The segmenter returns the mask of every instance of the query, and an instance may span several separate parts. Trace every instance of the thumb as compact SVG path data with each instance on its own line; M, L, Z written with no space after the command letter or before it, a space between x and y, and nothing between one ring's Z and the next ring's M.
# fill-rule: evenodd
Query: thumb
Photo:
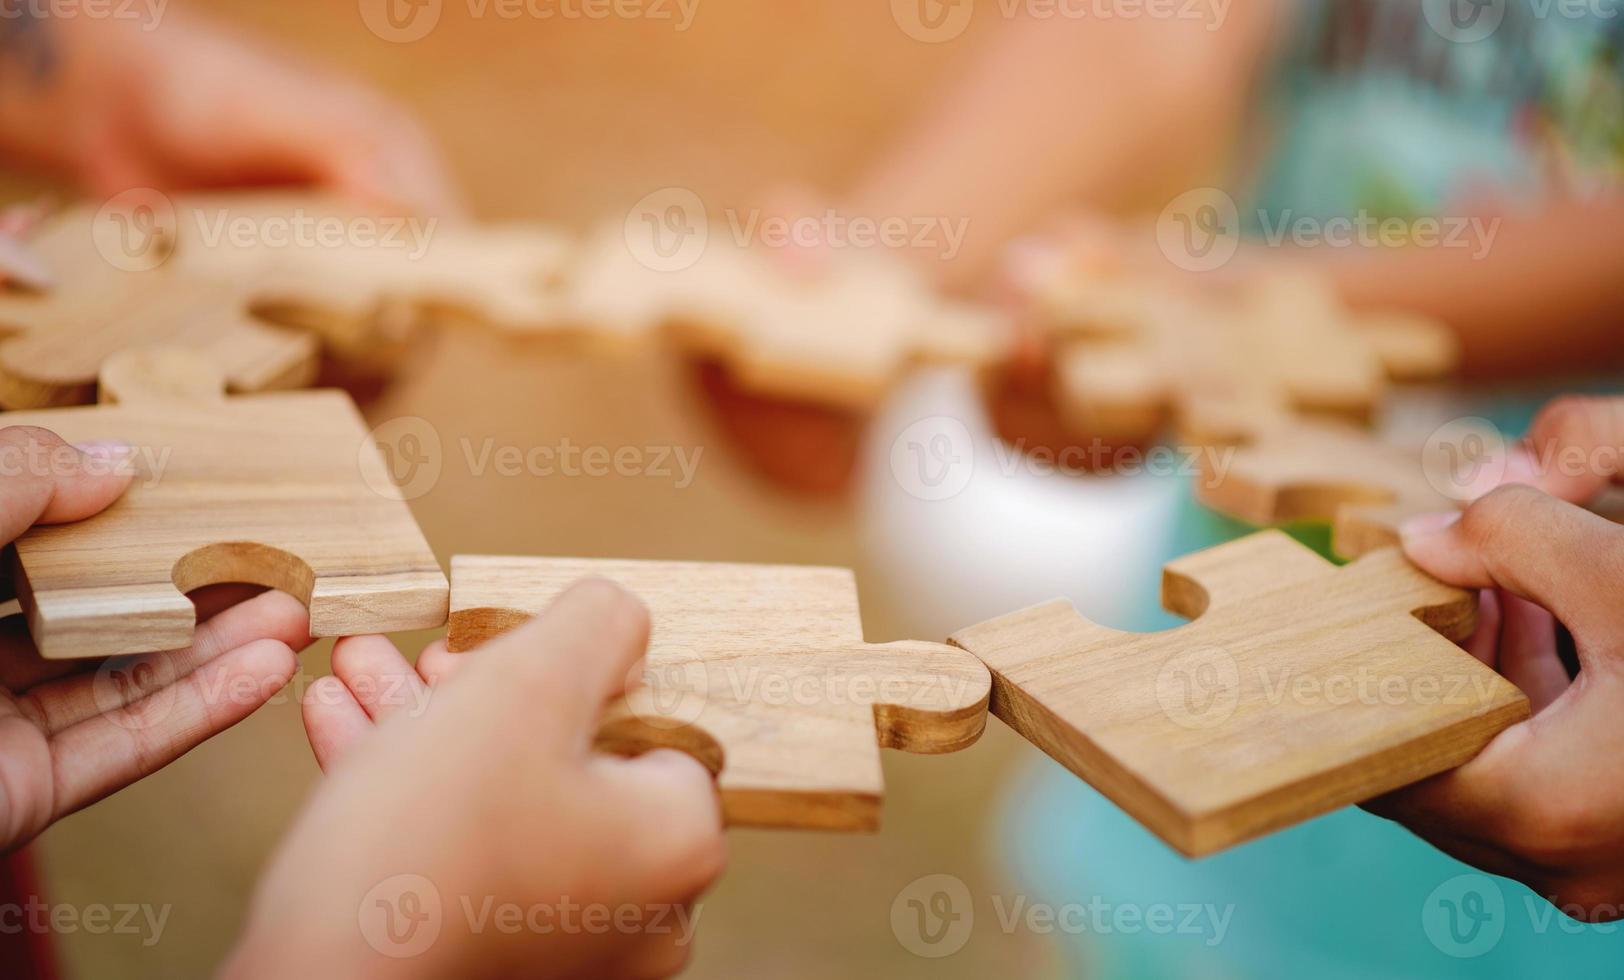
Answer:
M533 699L536 721L561 728L561 733L589 750L607 701L625 692L633 668L643 659L651 629L647 609L635 596L605 579L588 579L571 586L535 619L491 641L477 656L481 675L505 686L513 685L524 698Z
M1608 637L1613 628L1619 583L1624 580L1624 527L1526 486L1512 485L1492 491L1459 514L1427 515L1408 522L1400 531L1405 552L1417 566L1447 583L1468 588L1502 588L1544 607L1573 632L1583 650L1586 642Z
M121 443L97 443L74 447L46 429L30 426L10 426L0 430L0 474L5 480L0 497L0 543L10 543L36 523L60 523L84 519L102 511L125 491L135 471L129 464L130 447Z

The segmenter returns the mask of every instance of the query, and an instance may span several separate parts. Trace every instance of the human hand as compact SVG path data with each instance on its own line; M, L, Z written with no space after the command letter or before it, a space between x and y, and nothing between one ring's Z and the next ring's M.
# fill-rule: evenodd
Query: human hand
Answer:
M344 639L334 650L334 675L310 686L304 716L313 748L328 776L280 848L259 888L247 930L226 971L227 976L653 977L677 972L687 958L692 904L720 873L725 855L719 803L709 772L685 755L664 750L628 760L594 753L593 741L605 702L622 693L647 644L648 614L636 600L606 581L587 581L568 590L543 615L470 654L448 655L442 642L423 651L415 671L385 638ZM589 930L569 926L569 909L611 912L612 927ZM493 907L524 910L522 927L504 930L478 916Z
M157 770L253 712L287 683L298 665L292 649L308 645L306 609L296 599L271 591L233 606L242 590L221 588L198 594L200 622L190 649L100 661L47 661L38 655L20 615L0 620L0 853L22 845L59 819ZM34 524L53 524L88 518L120 497L132 476L119 445L70 446L46 430L12 425L0 430L0 461L6 477L0 488L0 541L10 543Z
M1476 758L1457 769L1387 796L1371 806L1470 864L1523 881L1573 918L1598 922L1624 916L1624 777L1616 764L1624 750L1624 596L1624 528L1528 485L1507 485L1479 499L1459 515L1420 517L1404 529L1404 550L1417 565L1448 583L1485 590L1478 629L1465 647L1529 695L1534 717L1501 733ZM1532 428L1528 448L1507 472L1583 502L1617 476L1624 445L1624 399L1564 399L1547 408ZM1535 473L1525 469L1543 451L1547 460L1568 456L1593 461L1593 472L1584 475L1572 467ZM1571 681L1559 655L1558 622L1571 631L1581 669Z
M90 193L106 197L137 186L163 191L272 184L312 185L383 207L405 208L452 218L461 210L458 195L431 140L411 114L365 86L332 72L298 62L248 38L196 18L169 11L155 28L125 19L71 18L38 25L53 55L29 78L8 80L8 91L0 94L0 145L13 155L72 176Z

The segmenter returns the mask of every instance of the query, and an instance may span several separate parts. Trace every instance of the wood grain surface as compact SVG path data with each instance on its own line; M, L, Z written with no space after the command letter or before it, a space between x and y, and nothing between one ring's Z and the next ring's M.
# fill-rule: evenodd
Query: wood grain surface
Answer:
M15 542L18 592L36 644L46 658L81 658L177 649L190 645L196 614L185 593L213 583L246 582L283 590L308 603L313 636L337 636L435 627L447 618L448 584L352 401L340 391L313 391L226 398L208 360L184 351L116 354L108 363L118 404L5 414L4 424L46 427L70 442L120 441L132 447L133 483L121 498L96 517L69 524L36 527ZM202 379L213 377L213 397L201 397Z
M1497 732L1529 715L1528 701L1514 686L1451 642L1468 634L1475 620L1475 596L1433 581L1389 548L1340 569L1279 532L1265 532L1175 561L1164 570L1163 604L1193 623L1152 635L1119 632L1086 621L1064 600L1044 604L960 631L951 640L986 661L994 675L993 713L1186 855L1204 855L1452 768L1472 758Z
M864 644L854 579L846 569L460 555L452 558L451 650L468 651L543 610L559 592L584 576L608 578L643 598L654 623L647 661L624 698L611 708L599 732L600 745L627 755L663 746L689 752L716 773L726 819L731 825L864 831L877 828L883 787L880 747L927 754L954 752L976 742L984 727L991 680L984 666L970 655L939 643Z

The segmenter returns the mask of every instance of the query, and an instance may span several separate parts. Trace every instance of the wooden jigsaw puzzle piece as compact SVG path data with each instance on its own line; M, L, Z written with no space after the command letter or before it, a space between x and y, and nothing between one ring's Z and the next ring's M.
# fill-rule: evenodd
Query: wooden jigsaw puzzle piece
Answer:
M1170 632L1128 634L1089 623L1063 600L1038 606L960 631L951 641L980 657L994 673L993 713L1188 856L1200 856L1444 771L1468 760L1500 730L1528 716L1527 700L1513 686L1449 641L1471 629L1476 598L1428 579L1393 550L1380 551L1340 570L1278 532L1266 532L1171 563L1164 581L1164 605L1195 620Z
M205 281L186 276L163 261L150 268L120 268L111 261L125 254L95 240L120 232L109 217L80 206L48 219L30 243L60 275L53 287L42 291L0 289L0 360L0 407L15 409L93 403L98 372L108 356L133 347L160 345L184 346L203 354L217 364L232 391L250 392L308 385L316 375L320 346L310 335L260 322L245 308L240 287L224 281ZM169 245L150 245L152 251L161 255Z
M912 365L923 362L988 366L1002 357L1010 342L1003 321L991 312L938 298L913 271L888 255L840 255L823 271L803 277L787 273L771 256L731 241L726 228L710 229L703 251L682 266L663 270L641 256L658 254L640 240L635 251L622 224L601 227L586 241L560 290L565 323L571 335L597 338L616 346L659 338L688 353L719 361L742 387L759 394L861 410L871 409Z
M1398 543L1398 528L1411 516L1457 509L1461 502L1439 490L1433 483L1450 479L1440 463L1431 477L1422 453L1388 446L1369 433L1350 427L1301 421L1267 427L1224 459L1205 458L1197 487L1197 498L1211 509L1254 524L1266 525L1308 520L1332 522L1334 551L1347 558Z
M872 645L863 643L854 580L842 569L661 562L455 556L449 648L463 652L541 612L560 592L582 577L597 576L617 582L642 598L651 611L653 631L643 678L606 716L598 738L605 749L631 754L663 746L688 751L716 773L726 819L733 825L869 831L877 826L883 785L879 750L882 746L922 753L954 752L976 741L984 726L990 682L984 667L970 655L940 644L912 642Z
M222 383L207 360L188 352L129 352L109 360L110 390L118 404L6 415L5 424L46 427L71 443L118 439L134 447L134 479L126 494L98 516L74 523L34 528L16 542L17 589L40 655L51 659L107 656L182 648L190 644L196 615L185 593L212 583L247 582L286 591L308 604L314 637L432 628L446 621L448 587L445 577L405 504L394 493L389 471L352 402L341 392L320 391L195 400L209 377L217 394ZM151 386L141 382L150 371L158 378Z

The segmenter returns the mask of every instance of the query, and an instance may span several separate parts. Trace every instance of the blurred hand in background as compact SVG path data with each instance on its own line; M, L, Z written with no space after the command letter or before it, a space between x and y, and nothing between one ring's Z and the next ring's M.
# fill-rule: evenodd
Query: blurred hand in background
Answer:
M91 17L9 18L0 39L0 152L76 183L86 193L106 197L137 186L163 191L284 184L307 185L355 196L374 205L455 218L461 211L460 198L430 137L407 111L362 84L318 66L302 63L265 45L197 17L170 10L152 30L135 20Z

